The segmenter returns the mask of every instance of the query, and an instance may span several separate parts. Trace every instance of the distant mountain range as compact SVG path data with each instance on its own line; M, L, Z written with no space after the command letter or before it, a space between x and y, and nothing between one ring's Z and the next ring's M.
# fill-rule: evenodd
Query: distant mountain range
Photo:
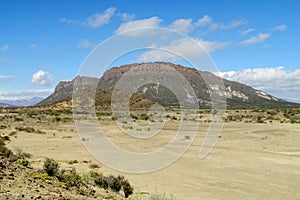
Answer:
M39 97L35 97L27 100L0 100L0 107L18 107L27 106L31 106L35 105L43 100L44 99Z
M96 100L96 105L105 104L110 104L111 93L119 79L127 72L132 69L140 66L142 64L130 64L112 68L105 72L101 78L76 76L72 81L61 81L56 87L54 93L36 105L46 105L72 99L73 89L74 83L78 81L82 87L87 91L91 91L90 85L97 85ZM227 107L234 107L300 107L300 104L294 103L279 99L264 92L253 88L247 85L237 82L222 79L224 85ZM188 68L183 66L170 63L161 62L147 63L150 67L154 69L160 65L172 68L179 72L188 81L195 93L200 106L211 106L211 98L210 93L214 93L218 95L221 92L217 85L212 84L208 86L204 80L208 80L212 83L216 80L220 80L220 78L209 72L199 71L194 68ZM136 105L138 101L140 106L152 102L156 102L165 106L178 106L178 101L173 92L158 83L154 84L145 85L138 89L135 95L136 102L131 102ZM139 72L143 76L149 76L147 70Z

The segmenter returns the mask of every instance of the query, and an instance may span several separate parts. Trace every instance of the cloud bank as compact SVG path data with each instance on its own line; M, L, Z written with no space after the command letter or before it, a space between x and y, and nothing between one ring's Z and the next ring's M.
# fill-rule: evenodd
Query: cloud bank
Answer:
M257 89L265 91L277 97L284 99L294 100L295 101L300 102L300 69L289 71L285 70L283 66L272 68L262 68L246 69L239 71L220 72L218 75L222 77L233 81L237 81L251 86Z

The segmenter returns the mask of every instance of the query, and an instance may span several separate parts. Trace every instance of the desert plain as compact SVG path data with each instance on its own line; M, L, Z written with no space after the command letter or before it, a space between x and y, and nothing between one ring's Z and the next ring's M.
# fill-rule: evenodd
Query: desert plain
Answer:
M199 151L209 125L211 114L209 110L199 110L200 117L196 119L189 119L200 122L197 133L191 145L181 157L169 166L157 171L139 174L122 172L105 165L88 152L84 145L84 138L81 138L77 131L71 110L58 104L58 107L48 107L5 109L1 109L1 135L10 136L7 146L15 152L20 151L33 155L29 159L30 166L34 168L41 168L46 157L55 159L62 168L75 168L80 174L88 171L91 164L99 166L96 170L104 174L124 175L134 187L134 193L131 198L138 199L155 199L151 194L162 194L161 199L197 200L202 199L212 200L219 199L296 199L300 199L300 125L296 119L299 114L299 109L286 110L282 109L239 109L228 110L224 121L223 128L216 144L210 154L203 159L199 159ZM164 147L174 136L180 122L180 110L170 110L166 119L166 123L160 133L148 139L137 139L124 134L116 125L110 114L98 113L98 122L111 142L125 150L135 152L150 152ZM27 132L19 127L34 127L34 132ZM143 124L148 120L136 118L136 123ZM183 135L183 140L189 140L193 139Z

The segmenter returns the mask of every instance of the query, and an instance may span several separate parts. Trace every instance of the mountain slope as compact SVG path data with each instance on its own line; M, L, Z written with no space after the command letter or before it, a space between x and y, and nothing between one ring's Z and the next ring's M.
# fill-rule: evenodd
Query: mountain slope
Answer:
M108 104L110 103L110 96L104 95L106 90L110 94L121 77L127 72L132 69L137 69L142 64L130 64L112 68L105 72L100 79L89 77L82 77L78 76L73 80L69 82L60 82L57 86L54 93L37 105L45 105L54 103L65 100L69 100L72 98L73 86L76 80L78 81L80 86L87 90L92 89L90 85L99 85L96 94L96 104L101 100ZM288 102L277 98L258 90L256 90L251 87L241 83L222 79L224 86L226 99L228 107L285 107L283 106L299 107L299 104ZM184 67L170 63L157 62L155 63L147 63L150 68L154 69L160 66L169 67L175 70L185 77L191 86L195 93L200 106L209 106L211 101L210 93L219 94L222 92L222 88L213 82L217 82L221 79L209 72L198 71L197 69ZM178 106L178 101L174 93L169 89L163 86L159 83L151 84L144 85L137 90L137 95L141 95L140 98L144 98L146 97L151 101L157 102L162 105L167 106ZM150 75L149 70L140 70L138 73L139 77L145 77ZM210 84L206 84L207 80Z

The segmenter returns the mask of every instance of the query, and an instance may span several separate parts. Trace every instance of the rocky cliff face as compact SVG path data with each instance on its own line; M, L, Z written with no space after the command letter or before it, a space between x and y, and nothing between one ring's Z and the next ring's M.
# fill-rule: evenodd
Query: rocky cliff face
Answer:
M55 89L55 92L58 92L62 90L67 90L71 88L73 88L75 82L76 82L82 86L89 86L98 83L99 79L93 77L77 76L71 81L63 81L59 82Z

